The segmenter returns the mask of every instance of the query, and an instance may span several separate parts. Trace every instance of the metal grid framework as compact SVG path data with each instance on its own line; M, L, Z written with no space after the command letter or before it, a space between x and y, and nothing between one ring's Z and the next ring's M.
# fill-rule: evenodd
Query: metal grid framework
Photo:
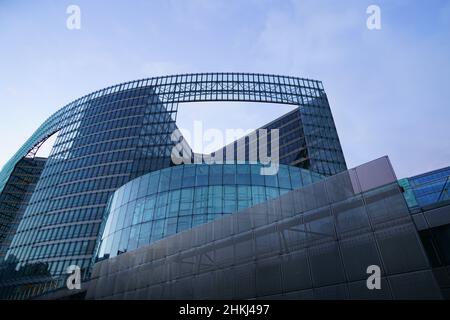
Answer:
M120 92L124 93L128 90L151 87L158 96L161 102L169 103L207 101L234 101L279 103L297 105L307 104L313 98L324 96L323 84L319 81L302 78L263 74L229 73L200 73L198 74L185 74L150 78L123 83L102 89L82 97L68 104L54 114L43 123L5 165L0 172L0 191L2 190L9 176L17 162L32 150L37 145L59 130L70 125L74 120L88 105L87 103L108 95Z

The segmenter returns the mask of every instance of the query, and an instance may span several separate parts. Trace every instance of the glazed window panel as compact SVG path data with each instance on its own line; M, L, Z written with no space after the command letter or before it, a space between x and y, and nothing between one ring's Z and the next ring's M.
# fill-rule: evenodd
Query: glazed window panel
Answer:
M164 236L163 235L165 228L166 221L163 219L159 219L161 220L156 220L153 224L152 232L151 237L151 241L155 241L160 239Z
M228 164L223 166L223 184L227 185L228 184L235 184L236 182L236 166L234 165Z
M207 213L208 207L208 196L209 188L207 187L199 187L195 188L195 193L194 207L193 214L196 215L203 214Z
M183 188L188 187L193 187L195 184L195 166L187 166L184 168L183 187Z
M175 234L177 231L178 222L178 218L176 217L172 217L167 219L166 229L164 233L165 233L166 236L169 236Z
M191 228L192 220L192 216L182 216L184 217L179 217L178 222L178 227L177 232L179 232L190 229Z
M149 243L150 241L150 237L152 226L153 225L149 222L146 222L141 225L138 243L138 247L141 247Z
M224 195L223 212L226 213L231 213L236 212L237 208L237 202L236 187L234 186L225 186L224 189Z
M171 178L170 189L175 189L180 188L182 184L183 172L183 166L179 166L174 168L172 173Z
M196 174L196 186L203 186L208 185L208 181L209 175L208 177L209 170L209 166L207 165L197 165L196 168L197 169Z
M129 250L133 250L137 248L139 237L140 223L139 225L135 225L131 227L130 236L129 240L128 247Z
M249 186L238 186L237 198L238 204L238 210L250 207L251 206L252 198L251 187Z
M178 215L180 208L181 191L179 190L170 191L169 198L168 217L174 217Z
M194 188L188 188L186 189L182 189L181 192L180 205L179 214L182 215L188 215L192 214L193 205L194 193Z
M261 171L262 166L258 165L255 165L251 167L251 184L254 186L260 185L261 186L265 185L265 181L264 176L260 174L260 169Z
M223 196L222 191L223 193L223 187L221 186L212 186L209 190L208 207L208 211L212 213L221 213L223 208L222 207L222 202Z
M237 184L248 185L251 183L251 178L250 167L248 166L239 166L238 164L237 169Z
M137 224L142 222L145 206L144 208L145 203L145 199L141 199L136 202L136 203L133 216L132 225Z
M219 218L226 214L231 214L260 203L303 186L302 174L311 177L311 173L305 170L281 165L277 174L269 177L260 174L261 165L257 164L229 164L221 165L188 165L166 169L138 178L148 184L148 195L120 206L120 194L126 193L126 186L122 187L113 197L114 201L110 208L111 214L107 221L112 234L120 230L119 252L123 249L128 251L190 228ZM105 254L111 247L115 237L111 235L106 237L101 246L99 254ZM161 180L169 181L167 191L157 192L155 188L151 191L150 184L151 180L157 181L157 186L161 186ZM187 185L208 181L207 186L185 187L184 183L187 177L192 181ZM181 176L180 182L175 182L176 176ZM124 237L128 237L128 243L124 244ZM211 180L219 184L219 185L211 184ZM262 185L252 185L255 181ZM76 229L74 232L84 232ZM118 205L120 209L114 209Z
M222 184L222 180L223 170L222 166L217 166L213 165L210 169L209 180L209 184L212 185L220 185Z
M118 251L122 252L126 252L129 248L128 246L128 242L130 237L131 228L126 228L122 230L121 235L120 242L118 247Z

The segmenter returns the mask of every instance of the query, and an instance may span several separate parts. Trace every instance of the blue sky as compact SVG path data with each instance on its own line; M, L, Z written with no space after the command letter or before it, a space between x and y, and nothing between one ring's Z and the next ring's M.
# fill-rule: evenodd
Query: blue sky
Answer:
M87 93L119 82L165 74L192 72L228 71L284 74L323 80L349 168L384 155L389 155L399 178L450 165L450 140L448 136L450 113L450 1L408 1L404 0L364 1L213 0L87 1L0 1L0 108L1 112L0 161L1 167L45 119L65 104ZM252 105L244 105L241 113L231 112L225 104L198 109L198 119L214 126L253 128L288 110L284 107L269 105L258 108ZM81 9L81 30L67 30L66 25L66 7L76 3ZM381 7L381 30L367 30L366 25L366 9L371 3ZM194 118L184 117L185 124Z

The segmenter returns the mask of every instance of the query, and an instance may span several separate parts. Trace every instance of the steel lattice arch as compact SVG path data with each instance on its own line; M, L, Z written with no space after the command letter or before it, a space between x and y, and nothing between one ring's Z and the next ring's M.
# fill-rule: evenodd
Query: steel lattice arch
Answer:
M319 81L303 78L265 74L234 73L200 73L196 74L184 74L149 78L127 82L112 86L93 92L74 101L65 106L48 118L31 136L5 165L0 172L0 192L17 162L31 151L39 143L63 128L71 125L83 111L96 101L110 95L120 92L124 93L128 91L151 89L159 98L161 102L171 103L207 101L231 101L276 103L296 105L306 104L314 98L324 95L323 84Z

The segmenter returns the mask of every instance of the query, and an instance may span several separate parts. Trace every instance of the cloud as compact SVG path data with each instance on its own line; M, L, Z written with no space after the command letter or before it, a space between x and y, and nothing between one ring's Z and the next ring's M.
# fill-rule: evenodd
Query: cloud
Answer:
M450 142L442 139L450 113L445 101L450 100L450 94L443 87L450 82L450 66L446 37L450 36L448 30L444 32L437 26L419 26L416 32L396 19L401 12L407 11L413 19L419 8L408 3L393 5L382 4L382 31L368 31L365 22L367 16L364 4L350 4L310 1L292 1L290 10L273 10L268 14L253 50L260 68L267 72L284 73L313 78L323 81L328 95L341 141L349 166L354 166L386 154L390 156L399 176L413 175L429 169L428 163L433 163L437 167L448 165ZM429 18L438 20L448 12L446 7L441 11L435 9Z
M18 112L30 115L26 120L30 130L39 126L42 119L73 99L94 90L127 80L169 74L218 71L263 72L313 78L323 81L349 166L357 165L382 155L389 155L399 176L411 175L448 164L450 140L445 138L450 116L448 84L450 80L449 40L450 2L376 1L382 11L382 31L369 31L366 27L366 9L373 1L350 0L346 1L316 0L288 1L254 0L138 1L133 5L80 1L84 16L82 32L68 32L65 26L65 6L56 7L46 2L29 11L31 4L11 5L6 14L16 18L1 19L0 35L9 43L8 49L1 52L0 67L3 76L0 81L1 104L10 109L2 115L13 120ZM25 129L10 122L2 129L11 136L22 137ZM242 115L250 127L254 127L260 116ZM1 163L14 153L4 148ZM225 123L233 123L233 119L225 114L221 120ZM203 121L214 120L214 113Z

